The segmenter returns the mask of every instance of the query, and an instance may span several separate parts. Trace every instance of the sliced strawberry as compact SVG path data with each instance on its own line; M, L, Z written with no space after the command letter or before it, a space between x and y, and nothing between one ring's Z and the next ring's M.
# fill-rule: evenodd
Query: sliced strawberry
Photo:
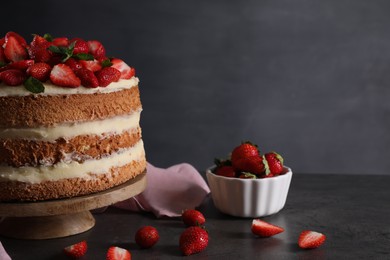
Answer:
M79 78L78 78L70 67L64 64L56 64L51 71L50 75L50 79L53 84L60 86L73 88L81 86L81 82Z
M73 54L86 53L90 52L89 51L89 48L87 42L80 38L74 38L69 41L69 44L75 42L74 51L73 49Z
M25 73L20 70L14 69L10 69L0 72L0 81L3 81L6 85L13 86L17 86L23 84L23 83L26 79L27 78Z
M309 249L316 248L320 246L325 242L326 238L327 237L323 234L318 232L306 230L302 232L299 237L298 242L299 247L303 248L304 249Z
M234 168L232 166L228 166L227 165L219 167L218 167L215 172L216 175L227 177L236 177L236 173Z
M53 55L53 53L47 49L53 44L49 42L44 38L38 35L35 35L32 42L31 41L30 47L28 51L30 58L35 60L35 62L43 62L48 63L51 59Z
M268 237L273 236L280 233L284 231L284 229L283 228L258 219L254 219L252 222L251 230L253 234L254 234L261 237Z
M78 77L80 78L81 82L81 84L85 87L91 88L95 88L99 86L99 82L97 78L93 72L87 69L83 68L81 68L75 72Z
M68 58L70 59L66 60L65 64L67 65L75 72L80 69L83 68L83 67L79 61L73 58Z
M93 55L97 60L101 59L105 57L106 53L104 46L100 42L95 40L92 40L87 42L89 49L89 53Z
M120 78L121 74L120 74L119 70L116 69L111 67L106 67L101 70L96 72L95 74L99 82L99 84L101 87L105 87L109 85L109 84L113 82L117 82Z
M113 246L108 249L106 257L106 260L131 260L131 253L127 250L126 249L114 246Z
M4 52L5 56L8 60L13 62L27 59L28 55L26 48L21 44L15 36L10 36L6 38L5 43Z
M57 37L59 38L54 38L52 42L52 44L56 46L67 47L69 44L69 39L66 37Z
M64 252L66 255L75 259L78 258L80 258L86 254L88 248L87 243L86 241L81 241L81 242L68 246L64 248Z
M111 59L112 67L118 69L121 73L121 79L129 79L134 76L135 76L135 69L127 65L123 60L117 58L113 58Z
M90 70L94 72L101 70L102 68L101 63L96 60L80 60L79 62L82 66L83 67Z
M43 82L47 81L49 78L51 70L51 66L46 63L35 63L27 69L27 74Z
M22 47L26 47L27 45L27 43L25 39L20 35L16 33L11 31L12 32L8 32L5 37L5 41L6 43L9 37L13 37L19 42Z
M20 60L22 61L17 61L9 64L9 68L22 70L26 70L31 66L34 64L34 60Z

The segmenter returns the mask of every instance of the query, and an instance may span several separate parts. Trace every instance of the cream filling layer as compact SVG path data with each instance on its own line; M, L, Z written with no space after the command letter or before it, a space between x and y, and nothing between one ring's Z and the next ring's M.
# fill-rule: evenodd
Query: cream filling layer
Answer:
M132 147L98 160L89 160L82 163L74 161L69 163L61 162L51 166L29 167L22 167L18 168L6 166L0 166L0 181L16 181L34 184L46 181L55 181L72 178L82 178L86 180L92 179L97 177L91 176L92 173L97 175L107 173L112 167L120 167L135 161L144 160L145 156L143 141L141 139L137 144Z
M139 81L138 77L133 77L130 79L122 79L117 82L112 83L106 87L88 88L81 86L77 88L69 88L53 85L50 81L43 83L46 91L37 95L61 95L82 94L105 93L109 93L131 88L138 85ZM25 96L33 94L30 91L26 90L24 86L8 86L3 83L0 83L0 96Z
M141 110L130 115L122 116L118 116L101 120L92 121L86 122L72 123L58 124L53 127L23 128L16 128L0 129L0 139L18 139L16 138L31 140L54 141L59 138L63 138L67 139L79 135L100 135L104 133L121 133L128 130L136 128L139 126Z

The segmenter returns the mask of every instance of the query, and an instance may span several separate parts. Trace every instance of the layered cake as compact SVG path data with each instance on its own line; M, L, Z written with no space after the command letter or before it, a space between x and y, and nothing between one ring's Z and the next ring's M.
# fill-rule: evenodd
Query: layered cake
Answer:
M64 37L54 38L47 34L43 36L35 35L30 43L17 33L9 32L0 40L0 201L37 201L71 197L90 194L106 190L126 182L146 171L146 161L139 122L142 108L139 94L138 81L134 69L118 58L107 58L103 45L97 41L88 41L78 38L72 39Z

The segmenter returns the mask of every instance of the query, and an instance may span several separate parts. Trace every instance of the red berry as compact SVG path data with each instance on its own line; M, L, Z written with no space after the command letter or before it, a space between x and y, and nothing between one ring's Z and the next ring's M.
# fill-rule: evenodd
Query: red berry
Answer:
M157 230L157 229L151 226L145 226L138 229L138 230L135 235L135 240L136 242L140 247L145 249L150 248L156 244L158 242L159 238L159 234Z
M182 212L182 219L185 225L188 226L200 226L205 224L206 220L204 216L200 211L193 209L188 209Z
M66 60L65 64L68 66L75 72L80 69L83 68L83 67L79 61L73 58L68 58L70 59Z
M131 260L131 253L127 250L126 249L114 246L113 246L109 248L106 255L106 260Z
M135 76L135 69L127 65L123 60L117 58L113 58L111 59L112 67L118 69L121 73L121 79L129 79Z
M229 177L236 177L236 173L234 168L231 166L224 165L219 167L215 170L215 174L220 176Z
M85 241L81 241L81 242L74 244L64 248L64 252L67 256L77 259L75 258L80 258L86 254L87 250L87 242Z
M53 84L60 86L73 88L78 87L82 84L80 80L75 74L70 67L64 64L56 64L51 71L50 75L50 79Z
M71 43L75 42L74 51L73 49L73 54L86 53L90 52L89 51L89 48L87 42L80 38L75 38L69 41L69 43Z
M6 85L13 86L17 86L23 84L26 79L26 77L25 73L20 70L14 69L10 69L0 72L0 80L4 82Z
M14 62L23 60L27 59L28 55L26 48L19 41L16 36L11 35L11 36L5 38L4 50L4 54L6 58L10 61Z
M93 55L95 59L99 60L105 57L106 53L104 46L100 42L95 40L92 40L87 42L89 49L89 53Z
M268 165L268 169L266 169L266 176L268 172L274 176L280 175L283 171L283 160L282 156L275 152L269 152L271 153L266 153L264 156L267 161Z
M323 234L318 232L306 230L302 232L299 237L298 242L299 247L303 248L304 249L309 249L316 248L320 246L325 242L326 238L327 237Z
M231 156L231 160L234 167L235 162L240 159L248 157L257 156L260 154L257 146L248 142L245 142L233 149Z
M110 67L106 67L101 70L96 72L96 74L95 74L99 82L99 84L101 87L105 87L109 85L109 84L113 82L117 82L120 78L121 74L120 73L117 69Z
M27 74L43 82L47 81L49 78L51 70L51 66L46 63L35 63L27 69Z
M91 88L95 88L99 86L99 82L97 78L93 72L87 69L83 68L79 69L80 70L74 71L78 78L79 77L81 81L81 85L82 85L85 87Z
M31 66L34 64L34 60L23 60L19 61L13 62L9 64L9 68L17 69L22 70L26 70Z
M192 226L185 229L185 230L181 235L179 240L179 244L181 252L185 255L187 256L189 255L198 253L204 250L208 245L208 241L209 239L208 234L206 230L200 227L196 226Z
M52 44L56 46L67 47L69 45L69 41L67 37L60 37L58 38L54 38L52 42Z
M81 66L94 72L101 70L102 68L101 63L96 60L81 60L78 62L82 65Z
M44 38L38 35L35 35L32 41L28 50L30 58L35 60L35 62L45 62L45 63L49 62L51 58L53 55L48 49L52 44L49 42Z
M253 174L260 175L264 173L265 169L264 158L261 156L253 156L251 157L244 157L237 160L234 162L233 166L237 171L253 173Z
M25 47L27 46L27 42L26 41L22 36L17 33L11 31L9 32L5 35L5 42L7 42L7 39L12 36L13 37L19 42L21 46Z
M252 222L251 230L253 234L254 234L261 237L268 237L273 236L280 233L284 231L284 229L283 228L266 222L259 219L254 219Z

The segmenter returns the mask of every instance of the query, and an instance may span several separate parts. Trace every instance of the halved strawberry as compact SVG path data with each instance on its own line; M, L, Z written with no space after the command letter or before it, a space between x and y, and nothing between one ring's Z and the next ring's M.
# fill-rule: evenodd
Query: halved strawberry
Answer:
M59 38L54 38L52 42L52 44L56 46L67 47L69 44L69 39L66 37L57 37Z
M81 85L81 80L78 78L70 67L64 64L56 64L51 71L50 75L50 79L53 84L60 86L73 88L78 87Z
M68 58L70 59L66 60L65 64L67 65L75 72L80 69L83 68L83 67L79 61L73 58Z
M63 249L64 253L68 256L77 259L75 258L80 258L86 254L87 250L87 242L85 241L81 241L81 242L68 246Z
M123 60L117 58L113 58L111 59L112 67L118 69L121 73L121 79L129 79L135 76L135 69L127 65Z
M106 53L104 46L100 42L95 40L90 40L92 41L87 41L87 42L89 49L89 53L93 55L95 59L99 60L100 59L105 57Z
M35 35L32 41L28 50L28 51L30 58L35 60L35 62L45 62L45 63L49 62L53 55L53 53L47 49L53 44L49 42L44 38L38 35Z
M84 40L80 38L74 38L69 41L69 44L75 42L74 51L73 49L73 54L86 53L90 52L89 51L89 48L87 42Z
M101 63L96 60L81 60L78 62L82 65L81 66L94 72L101 70L102 68Z
M95 88L99 86L99 82L97 78L93 72L87 69L83 68L81 68L75 72L78 77L80 78L81 82L81 84L85 87L91 88Z
M16 69L10 69L0 72L0 81L4 82L6 85L11 86L17 86L23 84L23 83L26 79L27 78L25 73L23 71Z
M113 246L108 249L106 257L106 260L131 260L131 253L127 250L126 249L114 246Z
M303 248L304 249L309 249L316 248L320 246L325 242L326 238L327 237L323 234L318 232L306 230L302 232L301 233L299 237L298 242L299 247Z
M11 36L5 38L4 54L7 59L12 62L19 61L27 59L28 55L26 48L23 46L15 36L11 35Z
M26 40L22 36L17 33L11 31L9 32L5 35L5 41L6 43L9 37L13 37L19 42L22 47L26 47L27 45L27 44Z
M13 62L8 65L9 68L22 70L26 70L31 66L34 64L34 60L23 60L19 61Z
M99 84L101 87L105 87L109 85L109 84L113 82L117 82L120 78L121 74L120 73L117 69L110 67L106 67L101 70L97 71L95 74L99 82Z
M273 236L280 233L284 231L284 229L283 228L258 219L254 219L252 222L251 230L253 234L254 234L261 237L268 237Z
M47 81L49 78L51 70L51 66L45 63L35 63L27 69L27 74L43 82Z

